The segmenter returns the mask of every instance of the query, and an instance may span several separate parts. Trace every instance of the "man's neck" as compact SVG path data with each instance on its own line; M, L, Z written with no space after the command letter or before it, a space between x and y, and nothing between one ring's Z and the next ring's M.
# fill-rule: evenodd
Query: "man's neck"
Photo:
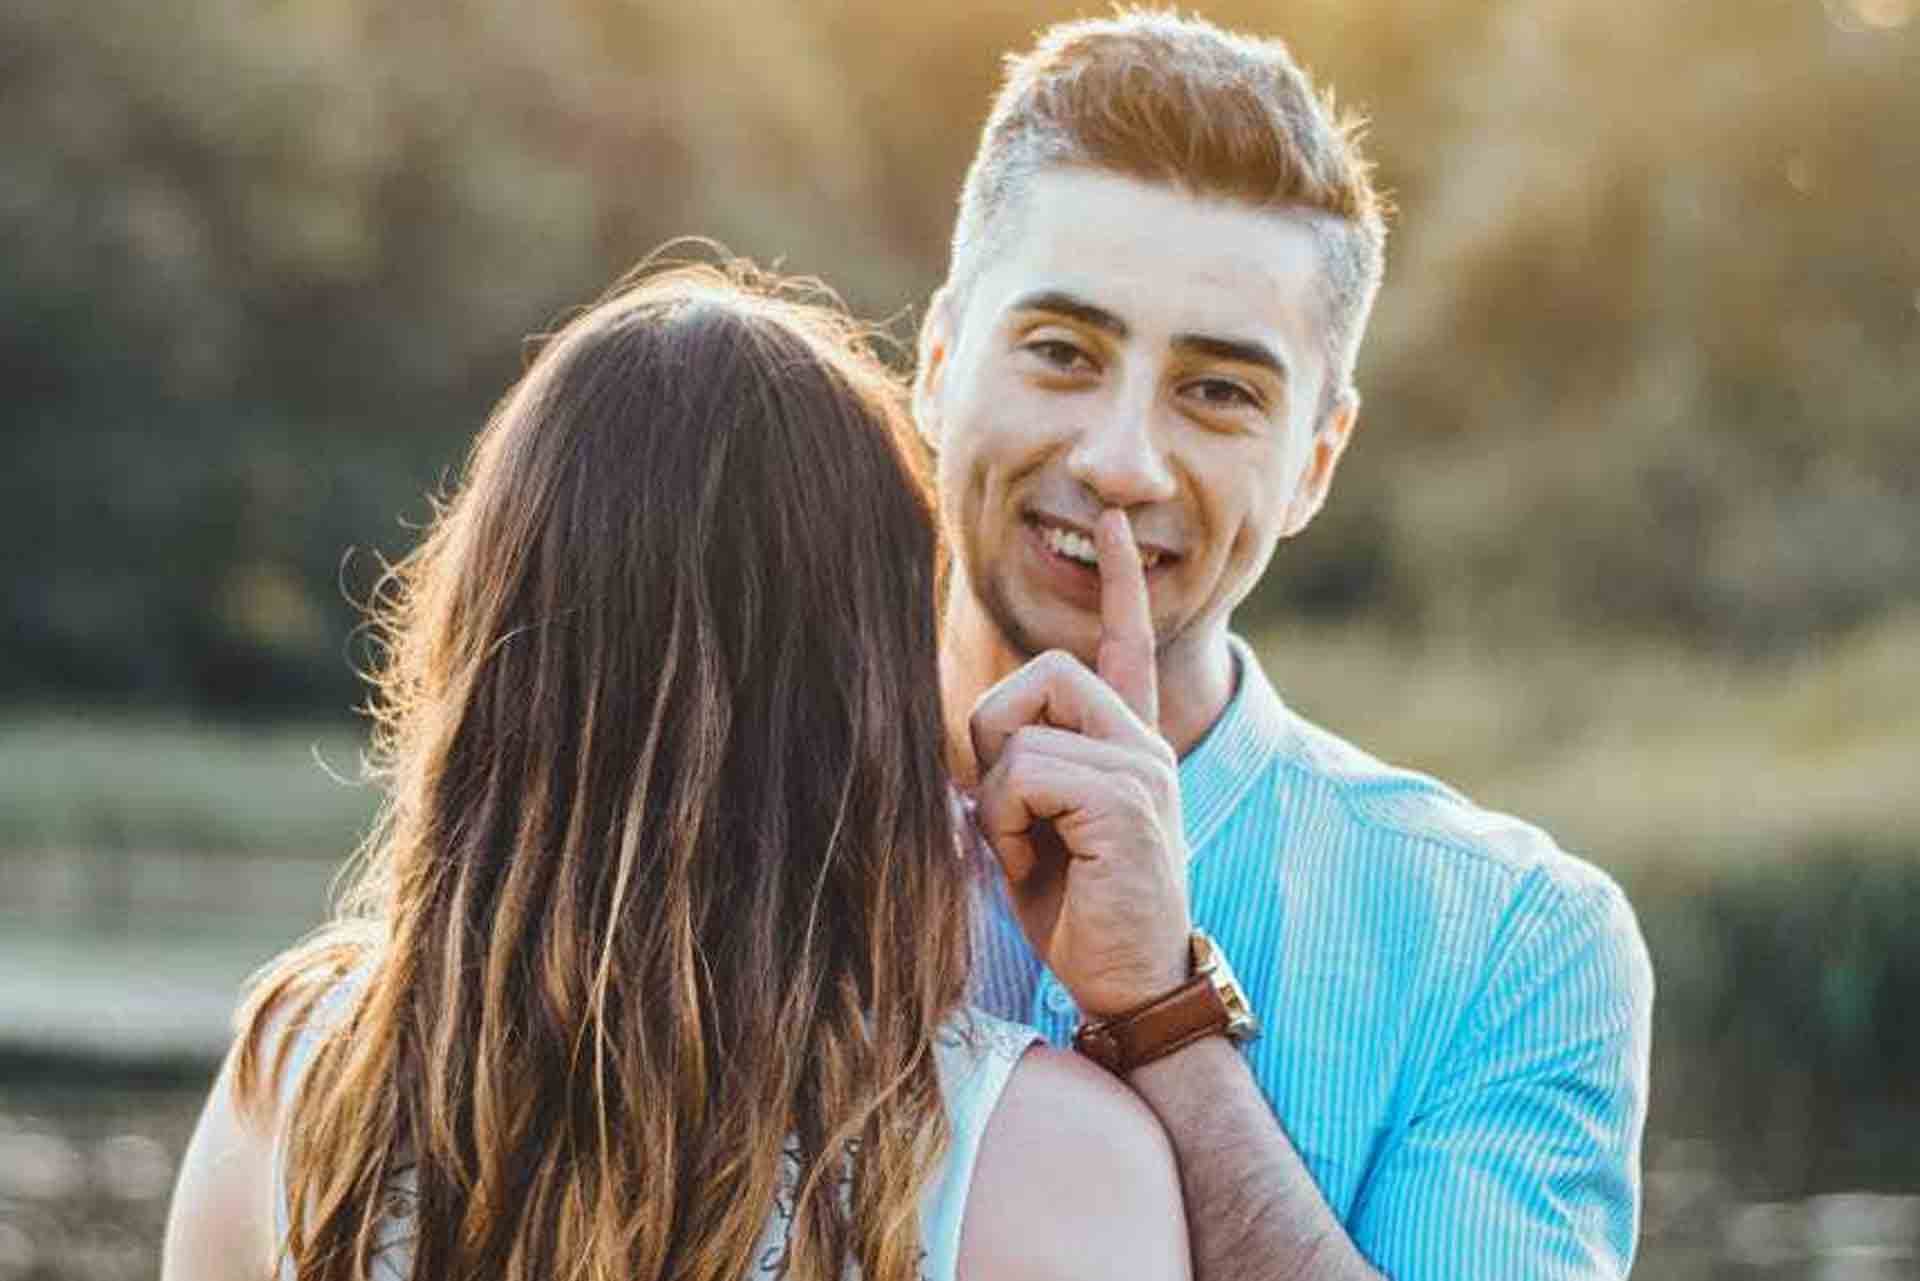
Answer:
M972 601L958 599L965 585L958 584L947 608L940 651L941 690L948 732L948 764L955 781L966 787L975 784L978 772L967 722L980 697L1030 658L1013 650L990 619ZM1193 638L1159 654L1160 732L1181 758L1193 749L1224 713L1236 688L1235 660L1223 625L1212 636Z

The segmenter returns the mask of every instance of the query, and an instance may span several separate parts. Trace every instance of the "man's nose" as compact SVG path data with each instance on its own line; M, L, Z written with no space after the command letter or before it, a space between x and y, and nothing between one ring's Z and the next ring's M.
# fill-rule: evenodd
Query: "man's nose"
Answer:
M1100 408L1083 427L1066 460L1069 473L1092 492L1102 505L1125 508L1169 500L1176 492L1174 474L1156 438L1153 419L1154 407L1150 396L1130 396Z

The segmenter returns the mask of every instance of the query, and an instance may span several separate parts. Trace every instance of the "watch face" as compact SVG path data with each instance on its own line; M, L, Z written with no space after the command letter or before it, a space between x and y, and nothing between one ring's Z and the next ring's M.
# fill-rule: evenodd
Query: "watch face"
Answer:
M1256 1038L1260 1032L1259 1022L1224 953L1204 932L1195 931L1193 946L1196 972L1208 974L1228 1016L1226 1033L1232 1040L1244 1042Z
M1256 1038L1260 1032L1258 1020L1240 987L1228 975L1218 991L1229 1015L1227 1035L1237 1041L1247 1041Z

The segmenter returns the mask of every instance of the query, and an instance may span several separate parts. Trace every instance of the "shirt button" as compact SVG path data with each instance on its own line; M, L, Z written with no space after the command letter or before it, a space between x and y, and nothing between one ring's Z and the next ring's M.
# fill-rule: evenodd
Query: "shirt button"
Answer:
M1045 999L1046 1005L1054 1014L1065 1015L1073 1013L1075 1008L1073 999L1068 990L1057 984L1050 984Z

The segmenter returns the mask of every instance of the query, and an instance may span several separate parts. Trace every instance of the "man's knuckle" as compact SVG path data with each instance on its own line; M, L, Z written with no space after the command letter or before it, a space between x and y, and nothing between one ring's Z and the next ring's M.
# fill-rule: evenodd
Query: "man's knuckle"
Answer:
M1123 799L1130 809L1141 815L1153 813L1157 807L1153 788L1148 782L1135 775L1125 775L1120 777L1120 788Z
M1177 797L1179 787L1177 762L1170 759L1156 761L1149 774L1151 790L1156 804Z
M1001 753L1001 759L1008 771L1023 771L1030 767L1038 749L1037 737L1033 726L1022 726L1013 731L1006 740Z

